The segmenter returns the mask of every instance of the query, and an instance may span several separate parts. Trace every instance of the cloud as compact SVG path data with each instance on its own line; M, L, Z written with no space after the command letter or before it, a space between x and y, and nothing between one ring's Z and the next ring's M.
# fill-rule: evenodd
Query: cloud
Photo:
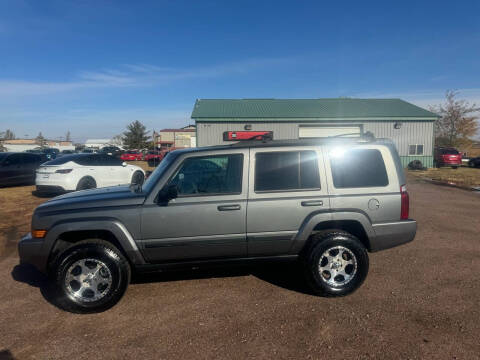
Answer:
M143 87L165 85L177 81L199 78L213 78L236 74L245 74L259 69L271 67L277 65L284 65L291 62L293 58L266 58L262 59L254 59L206 67L186 69L167 67L161 67L149 64L124 64L115 69L106 69L98 71L81 71L71 81L61 82L37 82L25 80L0 80L0 96L5 97L12 96L16 97L46 95L54 93L70 92L75 90L101 88Z

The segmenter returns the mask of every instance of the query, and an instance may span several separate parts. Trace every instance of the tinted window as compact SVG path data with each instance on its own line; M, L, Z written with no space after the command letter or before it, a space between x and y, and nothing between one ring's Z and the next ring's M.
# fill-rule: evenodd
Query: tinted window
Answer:
M242 179L243 155L239 154L232 155L212 156L187 158L182 164L180 168L170 182L170 184L177 185L179 195L237 193L241 193Z
M6 160L4 161L4 165L8 165L12 166L14 165L18 165L22 164L22 159L21 154L13 154L9 156L8 156Z
M333 155L329 154L333 180L335 188L348 188L371 187L379 187L388 185L388 178L382 156L379 150L372 149L355 149Z
M256 153L255 174L255 191L276 191L289 190L312 189L320 189L320 183L317 156L314 151L299 151L295 152L282 152Z
M70 161L73 161L78 163L77 160L83 156L80 155L65 155L60 157L49 161L44 164L47 165L61 165L66 163Z
M97 158L97 165L100 166L122 166L123 161L113 156L109 155L98 155Z
M23 162L27 164L41 163L41 158L39 155L31 154L25 154L27 153L21 155L23 155Z

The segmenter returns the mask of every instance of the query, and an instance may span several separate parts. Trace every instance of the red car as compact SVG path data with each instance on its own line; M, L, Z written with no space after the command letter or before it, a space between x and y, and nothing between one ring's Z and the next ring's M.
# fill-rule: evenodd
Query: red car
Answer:
M150 167L156 167L162 160L165 156L167 152L165 151L159 152L161 151L149 151L145 156L144 160L145 159Z
M436 167L450 166L454 169L462 165L462 155L454 148L440 147L436 147L434 154L434 163Z
M124 161L134 161L143 160L143 154L139 152L135 151L128 151L120 156L120 159Z

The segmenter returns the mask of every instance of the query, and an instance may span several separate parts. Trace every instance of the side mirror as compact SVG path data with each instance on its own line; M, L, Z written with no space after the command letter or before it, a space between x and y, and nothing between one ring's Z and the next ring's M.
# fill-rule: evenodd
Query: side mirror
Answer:
M169 202L169 201L178 197L178 190L176 185L168 185L162 189L158 194L157 198L157 202L161 204L165 204Z
M126 162L122 162L122 166L125 167L128 165Z

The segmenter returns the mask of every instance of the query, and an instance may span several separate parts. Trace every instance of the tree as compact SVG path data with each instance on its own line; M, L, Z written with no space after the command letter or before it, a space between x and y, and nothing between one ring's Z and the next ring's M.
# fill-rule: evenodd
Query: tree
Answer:
M446 99L444 104L431 107L431 111L438 113L441 117L435 122L435 139L436 145L442 146L465 147L471 145L473 141L470 137L474 137L479 127L477 120L478 116L474 114L480 110L475 104L470 104L467 100L457 100L458 92L448 90L446 93Z
M115 135L112 139L112 145L119 146L123 146L123 138L121 134L117 135Z
M71 136L70 131L67 131L66 135L65 136L65 141L71 141Z
M9 129L8 129L4 132L0 132L0 139L5 140L11 140L15 139L15 134Z
M147 143L149 138L146 128L142 123L137 120L134 121L127 126L127 131L123 133L123 143L127 149L143 149L147 147Z
M45 139L42 134L42 132L39 132L39 133L35 139L36 144L37 144L41 147L43 147L45 144Z

